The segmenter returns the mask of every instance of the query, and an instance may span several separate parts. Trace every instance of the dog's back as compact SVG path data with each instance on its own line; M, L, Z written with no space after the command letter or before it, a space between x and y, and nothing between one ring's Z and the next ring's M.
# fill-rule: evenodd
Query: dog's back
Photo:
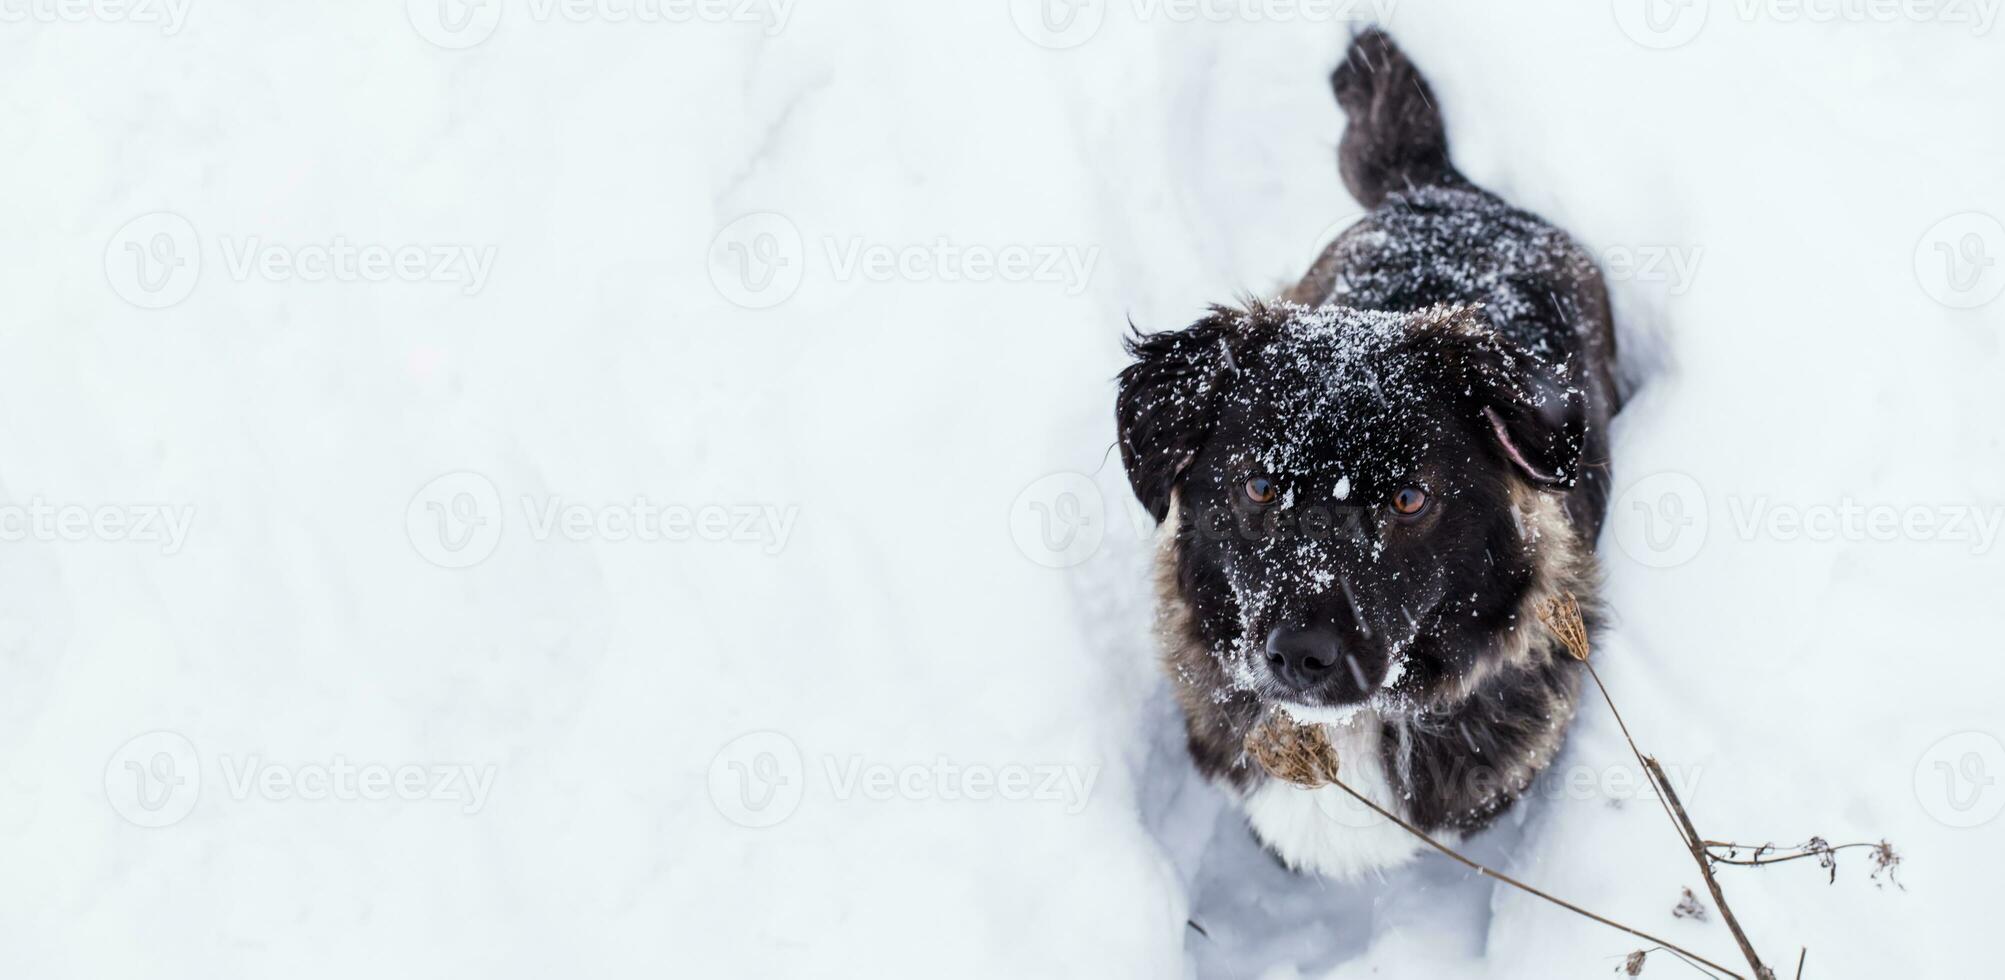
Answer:
M1373 28L1357 38L1330 81L1348 121L1338 149L1340 173L1351 194L1370 211L1332 243L1285 299L1311 306L1330 304L1363 309L1409 311L1440 305L1481 305L1489 321L1513 343L1553 364L1570 365L1589 409L1585 483L1569 500L1569 513L1589 543L1597 534L1608 498L1607 425L1619 405L1613 379L1615 344L1606 289L1593 258L1560 229L1474 185L1451 164L1443 121L1425 77L1386 34Z

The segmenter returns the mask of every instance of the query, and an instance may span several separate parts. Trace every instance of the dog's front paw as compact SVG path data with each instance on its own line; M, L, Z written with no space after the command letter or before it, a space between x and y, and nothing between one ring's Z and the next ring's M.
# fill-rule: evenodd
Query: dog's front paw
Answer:
M1338 755L1320 726L1301 725L1281 711L1274 711L1244 739L1244 749L1266 772L1279 779L1308 788L1315 788L1336 782L1339 769Z

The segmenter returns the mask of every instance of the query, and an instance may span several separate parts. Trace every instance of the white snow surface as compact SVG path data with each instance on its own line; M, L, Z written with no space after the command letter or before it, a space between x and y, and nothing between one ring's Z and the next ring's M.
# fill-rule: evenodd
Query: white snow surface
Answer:
M0 507L0 962L2 977L437 976L1604 977L1640 943L1428 856L1364 885L1285 873L1189 765L1150 636L1149 527L1109 449L1121 331L1178 327L1239 293L1272 294L1355 212L1332 159L1342 120L1324 85L1351 26L1260 16L1183 23L1150 4L1111 4L1085 44L1048 50L1015 29L1010 3L794 3L782 23L573 22L508 0L491 38L451 51L415 31L426 2L191 5L182 29L91 18L0 22ZM2005 771L2005 557L1941 529L1810 533L1787 520L1839 508L1985 517L2005 506L2005 299L1961 309L1931 295L1932 225L1953 214L2005 215L2004 34L1960 24L1807 19L1716 1L1696 38L1664 51L1634 43L1606 4L1400 3L1386 23L1435 84L1463 170L1570 231L1610 267L1632 400L1615 426L1616 512L1601 545L1614 624L1596 657L1637 738L1671 765L1706 836L1761 842L1891 840L1905 889L1875 886L1862 851L1844 852L1834 885L1813 862L1721 872L1743 923L1785 975L1807 946L1806 977L1985 975L2005 853L2004 823ZM1466 844L1472 855L1579 903L1736 965L1724 928L1670 916L1684 886L1705 893L1600 703L1586 701L1555 772L1584 774ZM493 249L484 283L285 280L234 262L254 242L294 250L334 243ZM120 297L128 221L165 210L196 229L202 262L192 293L161 310ZM785 540L615 540L633 503L793 510ZM1074 256L1031 282L939 273L929 259L876 279L845 264L853 245L934 254L936 244ZM193 508L178 549L113 530L17 531L35 507ZM461 471L494 487L492 555L461 569L424 530L481 494L420 490ZM735 305L712 273L778 243L800 287L770 309ZM411 791L316 781L410 766L428 781ZM732 221L770 211L802 237L729 239ZM478 802L431 783L435 766L491 778ZM576 531L535 531L550 500L588 509ZM1038 546L1054 517L1078 534L1054 556ZM1659 954L1646 975L1687 975Z

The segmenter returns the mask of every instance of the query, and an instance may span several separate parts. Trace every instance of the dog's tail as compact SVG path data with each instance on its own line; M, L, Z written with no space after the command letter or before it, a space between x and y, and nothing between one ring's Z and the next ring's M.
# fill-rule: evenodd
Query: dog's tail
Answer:
M1462 178L1450 163L1443 120L1431 90L1417 68L1384 32L1374 27L1354 39L1345 58L1330 77L1333 91L1348 120L1338 149L1341 176L1354 197L1366 207L1376 207L1389 192L1420 187L1462 183Z

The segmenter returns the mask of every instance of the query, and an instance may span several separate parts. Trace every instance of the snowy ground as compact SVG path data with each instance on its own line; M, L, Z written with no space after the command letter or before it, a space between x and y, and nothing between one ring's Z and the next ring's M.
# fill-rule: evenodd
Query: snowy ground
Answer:
M1146 539L1109 446L1119 331L1183 325L1208 303L1281 284L1353 213L1330 152L1342 122L1322 83L1351 29L1324 9L1245 3L1193 22L1176 2L740 3L620 19L625 3L156 4L125 8L0 0L0 669L0 977L279 976L1604 976L1636 942L1432 860L1360 886L1280 872L1187 768L1147 635ZM1807 977L1983 974L2005 855L2005 658L2001 356L2005 43L1993 0L1958 6L1753 2L1525 5L1385 2L1377 12L1435 81L1464 170L1574 232L1608 262L1636 395L1615 433L1620 502L1602 549L1618 624L1598 655L1638 737L1674 764L1699 827L1712 837L1894 841L1904 888L1876 887L1854 855L1830 885L1810 862L1727 874L1737 911L1772 960L1810 948ZM1600 709L1577 724L1554 789L1470 850L1568 898L1733 963L1724 929L1670 916L1680 888L1700 885Z

